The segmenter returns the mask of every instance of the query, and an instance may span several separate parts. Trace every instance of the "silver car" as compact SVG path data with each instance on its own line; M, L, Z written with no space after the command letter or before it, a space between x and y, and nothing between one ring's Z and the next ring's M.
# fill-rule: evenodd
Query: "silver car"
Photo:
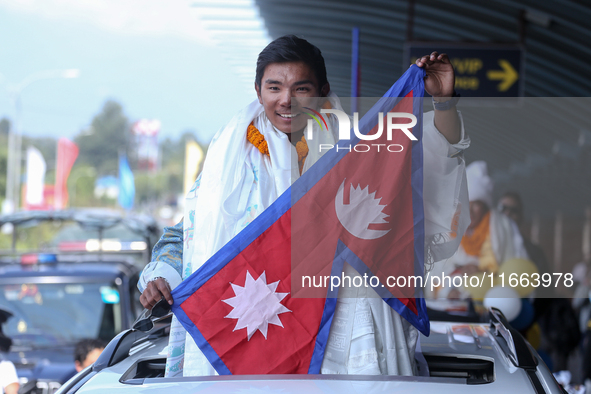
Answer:
M431 322L431 336L421 336L420 341L422 351L417 354L420 376L310 375L240 375L172 378L164 378L170 314L160 317L149 316L149 312L137 322L135 329L124 331L111 341L95 364L81 372L60 388L59 394L107 393L113 391L118 393L143 394L168 392L183 393L341 393L421 393L434 392L438 394L487 393L560 393L564 392L537 353L521 335L509 325L500 311L492 309L490 313L490 324L470 323Z

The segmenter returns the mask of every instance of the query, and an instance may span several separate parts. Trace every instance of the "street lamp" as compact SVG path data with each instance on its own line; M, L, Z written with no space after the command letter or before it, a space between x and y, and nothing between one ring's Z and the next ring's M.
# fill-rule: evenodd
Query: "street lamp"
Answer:
M10 89L10 97L14 107L14 118L10 128L8 139L7 181L6 188L6 198L2 205L2 213L6 214L11 213L19 206L20 192L21 150L22 139L21 130L21 92L28 86L34 82L41 80L59 78L77 78L80 74L80 70L76 69L68 69L64 70L46 70L31 74L27 77L19 84Z

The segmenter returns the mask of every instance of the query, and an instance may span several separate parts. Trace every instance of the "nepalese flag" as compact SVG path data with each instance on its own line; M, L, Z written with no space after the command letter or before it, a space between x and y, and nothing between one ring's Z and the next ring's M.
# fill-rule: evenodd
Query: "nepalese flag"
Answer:
M346 261L362 275L376 276L370 284L388 304L425 334L429 334L429 324L420 289L387 286L387 276L423 275L423 253L424 243L422 189L422 106L425 71L413 65L359 122L360 134L375 134L381 116L384 123L382 136L371 141L360 140L356 137L342 141L323 156L265 211L173 291L174 304L171 309L219 374L272 374L319 373L336 303L339 287L307 285L306 277L340 276ZM387 112L411 113L418 122L410 129L416 140L412 140L399 129L387 133ZM380 145L381 151L372 153L353 148L361 143ZM404 117L391 123L408 124L409 119Z

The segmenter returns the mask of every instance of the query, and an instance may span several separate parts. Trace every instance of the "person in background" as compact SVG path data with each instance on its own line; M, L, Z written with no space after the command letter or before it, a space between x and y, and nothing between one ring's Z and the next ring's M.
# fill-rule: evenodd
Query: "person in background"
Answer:
M536 289L533 302L534 312L534 321L539 323L542 333L542 350L550 354L554 371L567 370L567 361L570 354L580 342L581 332L584 332L584 328L578 327L576 313L568 299L556 298L552 285L548 288L541 286ZM530 240L524 232L524 205L521 196L512 190L503 194L498 204L498 210L516 223L520 231L528 256L538 269L540 276L544 274L553 274L550 265L541 247ZM588 364L590 362L583 360Z
M550 273L550 267L547 259L541 247L530 240L524 232L524 206L521 197L517 192L509 191L504 193L499 202L498 206L498 210L516 223L518 227L523 240L523 244L531 261L537 266L540 275L546 273Z
M79 372L94 363L98 358L104 349L105 345L103 341L99 339L81 339L76 345L74 353L76 371Z
M2 354L9 352L12 340L3 334L2 326L13 314L3 309L0 309L0 394L17 394L20 387L18 378L14 364L11 361L3 359Z
M484 273L496 273L504 262L516 258L529 259L521 235L515 223L504 215L497 212L494 208L492 197L494 184L489 176L486 161L476 161L467 166L466 170L469 199L469 206L471 223L461 241L459 250L448 260L437 263L430 275L434 276L440 276L444 274L448 276L461 275L470 275ZM435 291L431 296L435 298L467 298L471 295L463 288L443 287Z

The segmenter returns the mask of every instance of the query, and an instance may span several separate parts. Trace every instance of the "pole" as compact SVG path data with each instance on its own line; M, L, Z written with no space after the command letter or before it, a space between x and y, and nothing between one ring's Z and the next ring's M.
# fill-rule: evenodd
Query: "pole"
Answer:
M14 210L18 210L20 206L21 182L21 170L22 160L21 156L22 142L21 117L22 114L21 109L21 103L20 92L18 92L15 101L15 127L14 156L14 175L13 198Z
M414 28L415 4L415 0L409 0L408 4L407 23L406 38L406 42L409 43L414 40L414 36L413 32Z
M20 91L16 90L10 93L10 97L14 112L14 117L10 125L8 140L7 165L7 181L5 194L6 196L2 206L2 214L9 214L13 212L18 205L15 202L15 192L18 176L20 176L20 170L18 175L16 170L17 164L20 157L17 158L16 154L17 148L17 137L20 133L19 126Z
M587 263L591 263L591 206L586 206L584 215L585 217L584 224L582 234L582 250L583 260Z
M352 31L352 51L351 74L351 113L358 112L358 101L359 93L360 77L359 73L360 69L359 64L359 27L354 27Z
M563 216L561 211L557 211L555 215L554 236L554 268L555 272L561 272L562 264L563 228Z
M6 197L2 207L2 212L6 214L14 212L20 206L20 187L21 165L21 151L22 145L21 120L22 116L21 95L22 91L33 82L46 79L61 78L78 78L81 72L77 69L68 69L66 70L47 70L32 74L27 77L19 84L14 87L11 92L11 96L14 108L14 118L9 131L8 145Z
M14 180L14 137L15 133L14 118L10 125L8 137L7 167L7 181L5 193L5 199L2 205L2 214L11 214L14 210L13 198Z
M59 146L60 144L59 139L56 142L56 162L55 166L56 170L55 169L54 192L54 209L58 210L64 208L62 205L62 188L58 187L58 172L60 169L59 161L60 163L60 151Z

